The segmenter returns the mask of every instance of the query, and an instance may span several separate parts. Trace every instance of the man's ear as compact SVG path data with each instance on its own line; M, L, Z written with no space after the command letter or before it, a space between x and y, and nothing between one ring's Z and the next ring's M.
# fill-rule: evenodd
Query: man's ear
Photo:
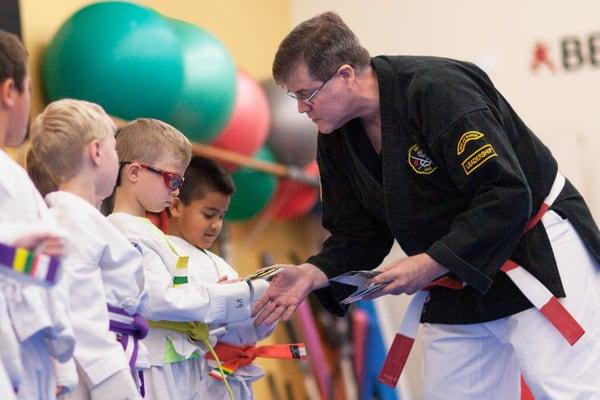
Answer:
M174 218L178 218L181 214L182 209L182 205L181 201L178 197L174 197L172 204L169 207L169 211L170 215Z
M356 72L352 66L348 64L345 64L338 68L338 72L344 80L352 80L355 78Z

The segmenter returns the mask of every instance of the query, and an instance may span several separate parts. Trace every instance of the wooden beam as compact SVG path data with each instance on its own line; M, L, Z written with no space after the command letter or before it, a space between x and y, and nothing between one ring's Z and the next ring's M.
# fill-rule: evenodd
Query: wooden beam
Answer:
M232 151L201 143L192 142L192 154L202 156L217 161L233 164L242 167L246 167L267 173L282 178L290 179L314 187L319 187L319 178L314 176L308 175L302 168L294 166L289 166L282 164L260 160ZM112 117L117 126L121 127L127 124L127 121L116 117Z

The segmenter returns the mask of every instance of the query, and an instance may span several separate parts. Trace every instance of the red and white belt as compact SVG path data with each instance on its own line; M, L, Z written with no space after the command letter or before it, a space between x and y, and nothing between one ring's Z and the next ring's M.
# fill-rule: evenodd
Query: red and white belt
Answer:
M571 345L575 344L585 332L582 327L552 293L532 274L512 260L507 260L500 269L506 274L524 295L560 333L567 341ZM392 387L396 386L414 343L424 304L428 296L428 290L433 287L444 287L459 290L465 287L465 283L449 277L443 277L433 282L426 288L416 293L413 297L403 318L400 328L395 337L384 363L379 379L382 383ZM550 191L537 213L527 224L525 232L537 225L561 192L565 183L565 178L558 172Z

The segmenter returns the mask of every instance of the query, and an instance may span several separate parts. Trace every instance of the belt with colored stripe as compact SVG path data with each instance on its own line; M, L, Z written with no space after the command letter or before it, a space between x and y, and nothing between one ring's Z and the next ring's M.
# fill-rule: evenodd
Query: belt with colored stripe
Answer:
M5 272L9 272L18 279L26 279L30 282L48 286L54 285L60 277L61 265L58 258L49 256L45 254L36 254L28 249L15 247L3 244L0 244L0 266Z
M210 342L209 338L210 332L207 324L205 323L194 321L183 322L169 321L156 321L150 320L148 325L152 328L165 329L188 335L190 339L203 342L207 348L212 357L216 362L217 368L220 372L220 376L222 376L228 393L231 400L235 400L233 392L226 378L228 374L223 370L219 358Z
M536 277L512 260L507 260L500 269L506 274L524 295L560 333L567 341L571 345L577 342L585 332L581 326L562 304ZM428 295L428 290L434 287L444 287L459 290L465 287L465 283L449 277L443 277L433 282L427 287L414 295L403 318L400 328L393 341L378 379L387 386L395 387L405 365L415 340L424 304ZM549 194L536 214L527 224L525 232L537 225L561 192L565 183L565 179L561 174L557 174Z
M251 364L257 357L275 359L306 359L307 353L304 343L286 344L258 346L236 346L222 342L218 342L214 347L214 351L220 360L223 372L228 376L236 370L244 366ZM221 371L216 368L212 368L208 375L219 380L223 379ZM205 357L210 360L214 359L212 353L207 353Z
M109 329L119 335L118 339L126 353L128 357L130 368L134 371L137 358L139 345L138 341L146 337L149 328L146 319L139 314L129 315L126 311L121 308L107 304L110 320ZM133 340L129 341L131 337Z

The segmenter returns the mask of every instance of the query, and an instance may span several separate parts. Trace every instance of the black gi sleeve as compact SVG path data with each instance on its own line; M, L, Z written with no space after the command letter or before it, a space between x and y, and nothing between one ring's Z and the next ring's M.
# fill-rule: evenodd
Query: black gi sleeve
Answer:
M332 143L335 138L324 138L320 135L317 158L321 180L321 196L323 208L322 224L331 234L325 241L320 252L308 258L306 262L315 265L331 278L346 272L359 269L372 269L378 266L390 250L393 240L387 224L369 213L361 204L348 177L348 168L344 167L346 161L345 154L338 144ZM354 287L332 283L331 285L315 292L320 303L329 311L337 315L343 315L348 307L338 304L341 300L351 294L355 289Z
M523 233L532 210L531 192L516 155L500 121L490 109L486 107L467 113L456 119L443 133L426 135L431 139L428 144L436 161L448 175L457 190L471 199L469 207L454 218L449 232L425 252L447 268L455 275L480 292L485 294L491 285L493 277L512 253Z

